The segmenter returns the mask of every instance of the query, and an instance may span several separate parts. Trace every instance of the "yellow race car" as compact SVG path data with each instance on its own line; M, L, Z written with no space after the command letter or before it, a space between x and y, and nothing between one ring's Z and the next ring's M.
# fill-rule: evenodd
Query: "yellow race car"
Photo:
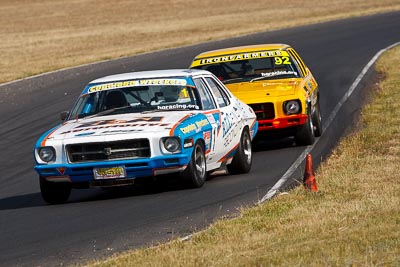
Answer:
M314 143L316 136L322 135L322 126L319 102L319 91L317 82L308 68L294 49L287 44L265 44L235 47L205 52L196 56L191 64L190 68L202 69L210 71L221 80L234 95L252 107L257 115L259 136L265 134L284 136L294 136L297 145L310 145Z

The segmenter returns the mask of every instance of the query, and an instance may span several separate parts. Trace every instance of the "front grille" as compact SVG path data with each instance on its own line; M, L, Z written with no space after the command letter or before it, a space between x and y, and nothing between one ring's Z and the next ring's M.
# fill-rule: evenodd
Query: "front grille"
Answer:
M250 104L250 105L256 114L257 118L257 120L265 120L274 119L275 117L274 104L272 103L261 103L259 104Z
M132 140L126 140L110 142L94 143L90 143L67 145L66 148L69 160L72 163L88 162L92 161L113 160L121 159L144 158L150 157L150 145L148 139L134 139Z

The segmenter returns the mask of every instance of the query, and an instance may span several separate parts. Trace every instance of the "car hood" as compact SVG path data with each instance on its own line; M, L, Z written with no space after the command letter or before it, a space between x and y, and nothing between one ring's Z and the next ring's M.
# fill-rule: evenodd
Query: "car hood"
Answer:
M48 140L60 140L90 138L98 136L104 137L114 135L139 134L152 134L154 133L168 135L171 129L180 121L189 115L196 112L190 111L169 111L167 112L155 112L143 114L138 113L103 116L76 120L71 120L64 123L52 133L47 136Z
M248 104L254 103L258 103L267 101L272 97L277 97L294 95L299 82L291 79L291 80L268 81L268 80L249 82L226 84L229 90L237 97L243 101Z

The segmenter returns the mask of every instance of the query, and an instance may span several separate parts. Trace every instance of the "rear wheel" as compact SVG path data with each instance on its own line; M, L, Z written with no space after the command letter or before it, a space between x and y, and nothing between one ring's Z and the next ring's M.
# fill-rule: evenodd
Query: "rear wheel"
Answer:
M202 143L199 141L197 141L194 147L192 154L191 159L186 169L182 173L181 175L184 181L188 183L192 187L198 188L203 186L207 176L206 165L206 161L204 149Z
M238 149L233 158L231 164L227 165L227 168L230 174L240 174L247 173L250 171L252 164L252 149L251 140L250 136L249 131L246 127L242 133Z
M295 136L295 140L296 144L300 146L305 145L311 145L314 143L315 139L314 132L314 128L313 121L311 115L310 109L309 107L308 117L305 124L301 126L298 128Z
M51 204L59 204L65 202L68 198L71 192L71 186L69 183L61 182L50 182L44 179L45 178L40 178L40 186L42 198L48 203Z

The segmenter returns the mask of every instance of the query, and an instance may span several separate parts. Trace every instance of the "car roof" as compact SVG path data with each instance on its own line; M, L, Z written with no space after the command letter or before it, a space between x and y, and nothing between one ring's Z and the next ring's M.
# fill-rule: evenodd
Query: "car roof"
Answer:
M162 70L142 71L136 72L126 73L111 75L96 79L89 83L100 83L116 81L121 81L133 79L146 79L157 78L180 77L184 77L211 74L207 71L194 69L170 69L166 70Z
M288 48L290 48L290 46L286 44L260 44L258 45L253 45L241 46L226 48L214 50L207 51L200 54L195 57L197 59L208 57L217 56L228 54L242 53L245 52L253 52L265 50L280 50Z

